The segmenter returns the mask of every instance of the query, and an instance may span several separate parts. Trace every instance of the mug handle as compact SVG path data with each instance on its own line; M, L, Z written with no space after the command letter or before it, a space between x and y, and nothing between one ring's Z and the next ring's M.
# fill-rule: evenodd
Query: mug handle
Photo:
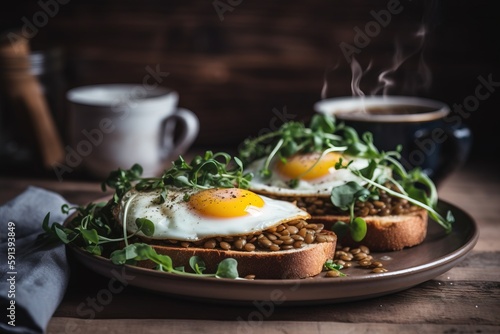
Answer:
M465 125L463 124L459 126L448 126L444 125L442 128L446 136L446 138L442 144L442 150L440 159L435 169L430 172L429 176L437 185L454 171L465 163L469 155L472 144L472 135L470 129ZM421 130L414 134L414 142L421 140L427 137L431 137L431 130Z
M175 114L171 115L164 120L162 127L163 131L160 144L163 152L162 160L164 161L177 158L181 154L185 153L197 137L199 130L199 119L192 111L182 108L178 108ZM180 122L182 126L182 130L178 136L178 138L174 138L174 133L179 123Z

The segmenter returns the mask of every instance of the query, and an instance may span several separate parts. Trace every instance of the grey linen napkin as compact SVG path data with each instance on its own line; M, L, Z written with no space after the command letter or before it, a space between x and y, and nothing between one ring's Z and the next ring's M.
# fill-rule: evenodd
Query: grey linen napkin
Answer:
M48 323L63 297L66 289L69 277L69 267L67 263L64 245L47 245L33 251L35 241L38 235L43 232L42 221L47 213L51 212L50 222L63 222L66 216L61 211L61 206L67 202L58 194L36 187L30 187L10 201L0 206L0 315L0 333L44 333ZM12 243L13 239L8 239L15 234L15 247ZM10 257L15 263L9 261L9 253L15 257Z

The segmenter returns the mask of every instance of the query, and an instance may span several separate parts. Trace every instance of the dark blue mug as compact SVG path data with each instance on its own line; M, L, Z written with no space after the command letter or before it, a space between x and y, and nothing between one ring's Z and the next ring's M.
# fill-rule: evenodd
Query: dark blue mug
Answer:
M367 96L363 97L344 97L325 99L317 102L313 107L316 112L335 116L338 122L343 122L357 130L359 134L367 132L372 132L375 146L382 151L395 150L398 145L402 145L401 160L402 165L408 170L420 167L437 185L455 170L464 164L469 154L472 142L471 131L464 125L457 125L448 118L451 109L443 102L425 98L405 96Z

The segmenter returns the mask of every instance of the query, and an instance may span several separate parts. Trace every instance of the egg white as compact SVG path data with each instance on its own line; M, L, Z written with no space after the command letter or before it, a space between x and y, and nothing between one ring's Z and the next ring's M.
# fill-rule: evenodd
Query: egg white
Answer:
M245 172L251 172L254 176L250 183L249 188L253 191L266 194L284 196L329 196L333 188L344 184L351 181L356 182L363 186L366 182L359 177L355 175L348 169L340 169L336 170L333 166L329 169L329 174L312 180L298 180L298 185L294 188L290 188L288 184L290 179L280 174L275 168L278 158L272 160L270 166L272 174L269 178L261 176L260 173L264 166L266 158L262 158L254 161L245 168ZM349 157L344 159L346 163L351 160L353 161L349 167L353 169L361 170L369 165L369 159ZM377 177L388 172L385 169L377 168L375 174Z
M243 217L219 218L204 216L197 212L184 200L184 196L194 194L197 190L172 188L168 190L166 201L162 204L158 204L159 191L141 192L134 190L130 191L124 195L121 201L119 218L121 222L125 222L124 217L126 212L126 228L129 233L137 233L136 218L146 218L153 222L155 229L154 234L147 238L156 239L167 239L183 241L195 241L211 237L247 235L256 232L265 230L285 222L297 219L306 219L310 217L308 213L300 209L292 203L271 199L264 196L260 196L264 201L264 207L253 210L249 210L249 214ZM136 235L144 236L141 231Z

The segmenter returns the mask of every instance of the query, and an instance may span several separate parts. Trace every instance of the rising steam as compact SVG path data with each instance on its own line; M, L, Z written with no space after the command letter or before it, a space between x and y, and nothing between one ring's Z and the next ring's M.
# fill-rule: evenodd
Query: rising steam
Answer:
M380 95L384 96L394 94L397 87L397 94L402 95L404 94L409 95L415 94L420 90L428 90L432 82L432 73L424 58L424 49L427 30L423 23L413 36L418 41L411 50L405 49L399 40L395 40L395 51L389 66L376 75L377 79L373 89L368 89L370 95ZM351 88L352 96L361 97L366 95L360 85L364 76L372 69L372 61L364 70L354 56L351 61ZM405 76L401 75L404 69L402 67L410 61L415 61L418 56L417 65ZM328 85L326 72L323 85L321 92L321 99L327 98L327 91Z
M423 56L423 50L426 33L426 28L422 25L415 35L419 42L418 43L416 48L408 53L405 53L400 42L396 40L396 50L393 57L391 66L380 73L378 77L378 85L371 91L371 95L377 95L381 94L384 96L389 95L389 91L391 87L395 86L396 82L392 77L400 68L405 62L420 52L418 65L416 70L411 77L405 79L405 83L402 83L411 89L413 94L418 88L427 89L431 86L432 77L430 69L426 63Z
M352 74L351 85L352 96L365 96L364 92L360 89L360 85L361 79L366 71L363 71L360 65L357 60L353 57L351 64L351 70Z
M432 74L429 67L425 61L423 51L425 43L425 37L427 33L424 25L423 24L415 35L414 35L418 41L413 50L405 51L401 42L397 41L395 43L395 47L396 49L392 58L392 64L378 75L378 82L375 88L370 93L370 95L389 95L391 90L397 86L403 87L411 93L413 94L420 89L429 89L432 81ZM403 82L398 82L394 77L404 64L415 56L418 56L418 65L411 75L405 78ZM353 83L355 80L355 75L353 69Z
M340 63L338 61L335 66L334 66L328 71L325 71L323 85L321 91L321 99L326 99L327 97L328 86L327 73L330 71L334 71L335 70L339 67Z

